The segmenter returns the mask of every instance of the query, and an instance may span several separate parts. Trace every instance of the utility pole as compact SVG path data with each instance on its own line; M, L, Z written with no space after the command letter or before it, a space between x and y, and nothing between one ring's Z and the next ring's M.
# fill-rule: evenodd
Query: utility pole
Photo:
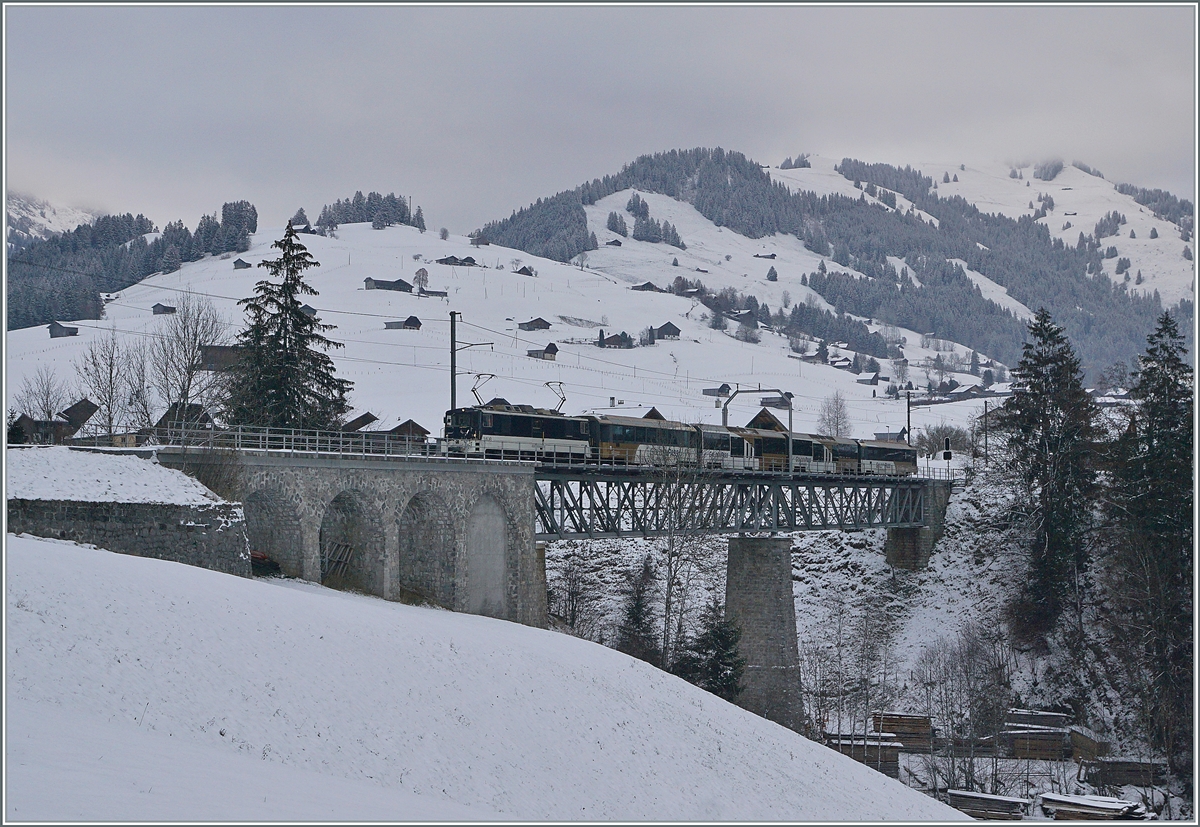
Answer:
M984 404L984 453L985 465L988 465L988 401L985 399Z
M450 370L451 376L450 399L450 409L453 410L457 408L456 401L456 355L458 351L478 346L486 345L493 346L493 342L479 343L466 343L458 346L456 335L456 317L461 316L460 312L450 310Z
M911 391L906 391L906 444L911 446Z
M457 407L456 402L456 355L457 351L456 332L456 317L461 314L455 311L450 311L449 315L450 319L450 371L451 375L450 398L450 409L454 411Z

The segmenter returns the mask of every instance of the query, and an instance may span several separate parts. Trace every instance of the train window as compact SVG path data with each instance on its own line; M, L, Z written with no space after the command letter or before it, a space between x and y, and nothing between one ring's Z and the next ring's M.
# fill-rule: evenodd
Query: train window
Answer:
M587 435L589 432L589 423L586 419L578 422L578 430L581 435Z
M483 413L482 416L482 426L485 428L492 428L493 419L491 413ZM467 425L469 424L469 419L461 424Z
M742 438L736 437L730 437L730 455L736 457L741 457L745 456L745 442Z
M703 436L703 446L705 450L715 450L725 452L730 451L730 437L726 434L717 434L705 432Z

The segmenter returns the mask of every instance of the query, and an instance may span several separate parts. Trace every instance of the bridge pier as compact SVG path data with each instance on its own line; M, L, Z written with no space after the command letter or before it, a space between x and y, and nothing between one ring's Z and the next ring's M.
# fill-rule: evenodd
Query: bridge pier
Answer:
M929 481L924 485L923 500L926 524L920 527L887 529L885 548L886 561L890 566L907 570L920 570L927 566L934 546L944 532L945 516L952 487L950 481Z
M763 538L740 536L729 539L726 588L726 614L741 630L740 651L746 662L742 691L736 702L745 709L794 730L800 731L803 721L803 707L800 688L797 633L792 585L791 550L792 542L789 537L769 537Z

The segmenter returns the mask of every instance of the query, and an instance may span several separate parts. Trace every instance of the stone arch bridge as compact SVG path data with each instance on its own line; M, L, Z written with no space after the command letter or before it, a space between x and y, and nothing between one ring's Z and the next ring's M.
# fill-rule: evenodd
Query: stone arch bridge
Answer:
M189 471L225 497L242 501L250 547L275 561L288 576L396 600L431 603L452 610L490 616L536 626L546 626L545 568L534 541L533 466L514 462L468 462L437 458L367 458L190 451L168 448L157 450L161 464Z

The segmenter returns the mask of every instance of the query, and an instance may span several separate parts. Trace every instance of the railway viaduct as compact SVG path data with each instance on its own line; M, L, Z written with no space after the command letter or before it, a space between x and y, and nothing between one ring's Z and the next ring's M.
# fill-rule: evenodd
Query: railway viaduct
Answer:
M250 548L271 557L288 576L405 602L426 602L456 611L485 615L539 627L548 625L544 545L537 540L566 535L649 536L660 534L647 514L660 516L653 484L612 482L602 489L594 480L578 479L572 495L561 472L540 480L535 464L419 456L362 457L296 453L202 451L163 447L156 452L162 465L189 471L224 497L242 502ZM790 538L773 535L784 530L886 527L888 562L900 568L923 568L942 526L950 483L933 480L828 482L820 485L728 480L697 486L690 496L701 516L692 533L730 534L725 607L742 630L742 655L748 660L740 706L796 730L802 722ZM561 504L574 499L574 512Z

